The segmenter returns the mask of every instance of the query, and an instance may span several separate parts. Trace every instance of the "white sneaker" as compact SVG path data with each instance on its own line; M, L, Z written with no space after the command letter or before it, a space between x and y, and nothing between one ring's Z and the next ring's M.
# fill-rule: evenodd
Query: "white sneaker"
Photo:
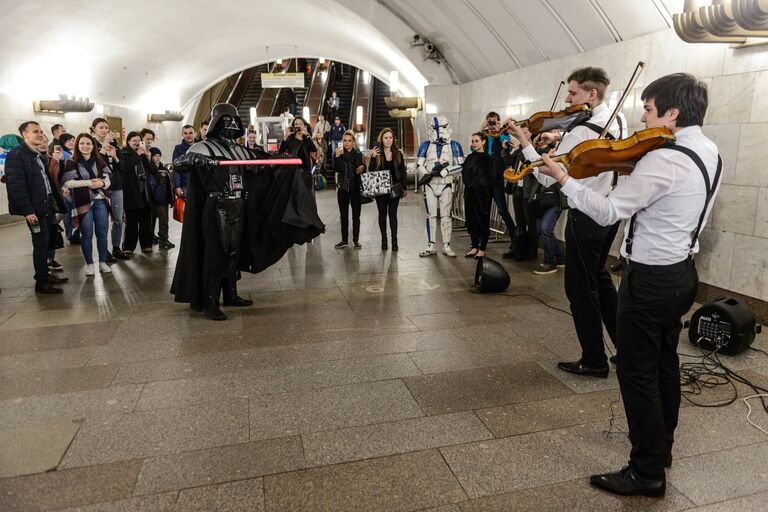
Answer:
M86 273L85 271L86 276L93 276L95 273L94 264L87 264L86 267Z
M443 254L449 257L455 258L457 256L456 255L452 250L449 244L444 244L443 249Z
M429 244L428 248L424 251L420 253L419 254L420 257L427 257L432 256L437 254L437 252L434 244Z
M101 262L99 266L101 273L110 273L112 272L110 267L109 266L106 262Z

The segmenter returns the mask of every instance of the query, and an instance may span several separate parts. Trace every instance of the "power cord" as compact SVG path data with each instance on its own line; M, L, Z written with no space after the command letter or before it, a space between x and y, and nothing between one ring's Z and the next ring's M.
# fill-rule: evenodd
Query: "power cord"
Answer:
M572 317L572 313L563 309L553 306L549 304L540 298L536 296L530 294L524 293L513 294L505 293L500 293L495 295L501 295L514 298L517 297L528 297L534 299L543 305L553 310L558 311Z

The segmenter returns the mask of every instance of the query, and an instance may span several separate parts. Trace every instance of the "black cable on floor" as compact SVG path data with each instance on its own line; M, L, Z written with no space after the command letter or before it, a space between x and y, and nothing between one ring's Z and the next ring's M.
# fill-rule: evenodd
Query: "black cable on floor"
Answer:
M563 309L558 308L549 304L540 298L530 294L522 293L514 294L504 293L500 293L495 295L501 295L509 297L528 297L534 299L543 305L549 308L563 313L569 316L573 316L570 312Z

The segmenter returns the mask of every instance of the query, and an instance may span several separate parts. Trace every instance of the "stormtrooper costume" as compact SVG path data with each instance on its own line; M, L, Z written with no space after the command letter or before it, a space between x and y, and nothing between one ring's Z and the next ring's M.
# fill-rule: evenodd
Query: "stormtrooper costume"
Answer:
M451 130L448 120L442 116L434 116L428 124L428 140L423 142L419 148L417 158L417 174L423 177L420 183L424 183L424 196L426 212L426 226L428 242L428 248L419 254L422 258L437 254L435 245L437 220L439 207L443 245L443 254L453 258L457 255L451 250L450 244L452 231L452 206L454 174L460 173L464 157L463 149L457 141L451 140Z

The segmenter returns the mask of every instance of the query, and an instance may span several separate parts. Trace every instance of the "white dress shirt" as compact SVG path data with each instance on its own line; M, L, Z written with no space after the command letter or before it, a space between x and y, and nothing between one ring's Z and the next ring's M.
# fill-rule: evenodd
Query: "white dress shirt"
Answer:
M697 226L705 203L706 185L700 170L689 156L676 150L662 148L648 153L641 159L627 179L623 181L606 197L584 184L585 180L567 179L562 189L576 208L588 215L599 224L608 226L622 219L628 219L636 213L631 260L648 265L669 265L685 260L691 251L698 252L698 242L690 249L693 233ZM703 134L700 126L691 126L682 129L676 133L676 144L693 150L702 160L709 175L710 183L714 183L718 160L717 146ZM626 257L626 238L629 227L627 222L621 253ZM707 208L708 217L714 203L714 194ZM720 180L715 191L719 190Z
M585 126L579 125L564 135L557 151L558 155L566 154L579 144L585 141L598 138L599 134ZM613 175L609 171L593 177L579 180L585 185L604 196L611 192ZM593 108L589 122L600 127L604 127L610 117L612 112L604 102ZM532 144L523 148L523 154L527 160L532 162L541 159ZM542 173L537 170L532 171L534 175L541 184L548 187L557 182L552 178ZM624 138L618 123L615 119L610 128L609 133L617 139ZM577 208L568 198L570 208Z

